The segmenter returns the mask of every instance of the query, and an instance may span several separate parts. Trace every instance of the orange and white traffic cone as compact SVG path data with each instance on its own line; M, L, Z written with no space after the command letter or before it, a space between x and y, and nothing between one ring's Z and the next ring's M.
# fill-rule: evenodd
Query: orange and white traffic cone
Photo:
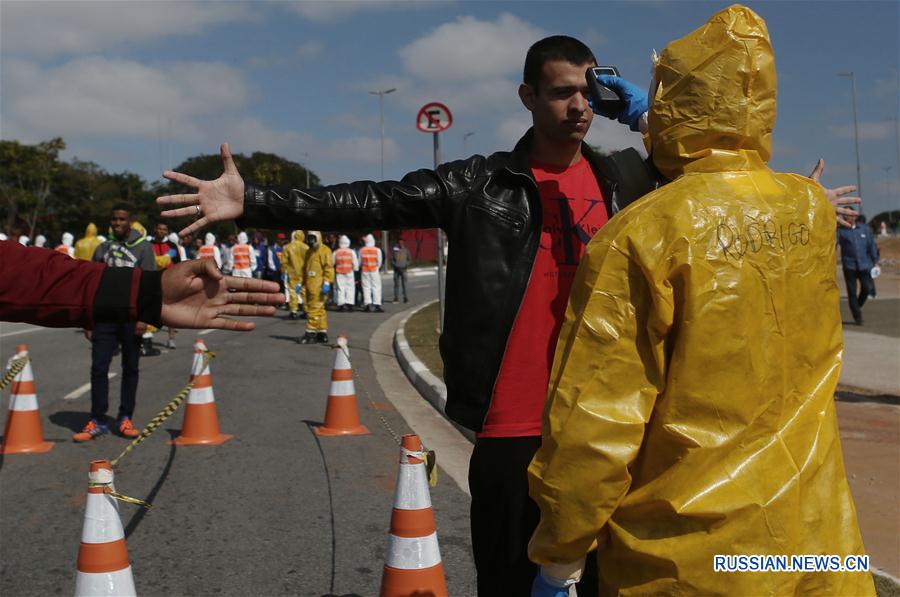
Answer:
M359 435L370 434L369 430L360 423L354 384L352 367L349 358L348 338L344 336L339 336L336 345L337 350L331 377L331 384L328 399L324 424L313 429L316 434L324 436L347 435Z
M0 451L4 454L19 453L36 453L47 452L53 448L53 443L44 441L32 369L30 361L25 364L23 369L15 376L11 390L11 398ZM27 357L29 352L26 344L17 345L15 359Z
M95 460L90 463L89 482L82 536L78 554L75 597L102 596L135 596L136 592L123 527L119 516L118 503L107 491L113 490L113 472L109 460Z
M194 380L194 385L190 391L187 401L182 432L173 442L177 445L219 445L230 439L234 436L222 434L219 425L209 364L203 367L203 356L207 349L203 340L198 338L194 345L194 356L191 379Z
M427 477L421 441L417 435L409 434L402 437L400 462L391 521L387 560L384 567L380 595L384 597L401 597L424 596L440 597L448 595L439 548Z

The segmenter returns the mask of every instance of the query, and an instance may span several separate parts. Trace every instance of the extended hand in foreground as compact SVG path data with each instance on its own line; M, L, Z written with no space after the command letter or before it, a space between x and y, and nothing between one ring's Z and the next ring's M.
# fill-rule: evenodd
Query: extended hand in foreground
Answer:
M857 211L841 206L859 204L863 201L858 197L846 197L844 196L857 190L856 186L851 185L838 187L833 189L826 188L821 184L820 179L825 167L824 160L820 158L809 176L814 181L822 186L827 199L835 209L838 225L851 229L852 225L841 216L847 215L857 215Z
M198 216L197 220L179 232L180 236L184 237L209 225L220 221L233 220L241 216L243 212L244 183L233 161L228 144L224 143L220 148L224 169L223 175L212 181L204 181L182 173L167 171L163 173L164 178L195 188L198 192L191 194L182 194L157 197L157 205L181 205L190 206L160 212L162 216L168 218Z
M278 292L278 283L253 279L224 276L209 259L182 262L162 272L162 306L161 319L164 324L179 328L214 328L238 331L249 331L255 328L255 323L235 320L224 316L272 316L275 312L275 305L285 302L284 295Z

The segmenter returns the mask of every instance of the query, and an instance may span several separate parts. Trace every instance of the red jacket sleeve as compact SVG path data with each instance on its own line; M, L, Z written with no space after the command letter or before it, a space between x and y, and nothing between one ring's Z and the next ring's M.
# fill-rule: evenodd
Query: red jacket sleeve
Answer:
M31 323L49 327L92 327L95 319L95 299L103 303L97 305L96 314L102 319L135 319L138 309L138 293L141 271L136 269L107 268L105 264L72 259L57 252L41 248L27 248L14 241L0 241L0 320Z

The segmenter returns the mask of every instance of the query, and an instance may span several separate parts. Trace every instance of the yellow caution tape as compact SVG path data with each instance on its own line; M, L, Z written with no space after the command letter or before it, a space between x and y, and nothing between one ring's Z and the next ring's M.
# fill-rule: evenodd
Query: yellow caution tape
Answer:
M425 462L429 485L431 487L436 487L438 480L438 469L436 466L436 454L434 450L426 451L426 457Z
M147 509L153 508L151 504L142 500L124 495L116 492L110 488L108 484L89 484L89 487L100 487L104 488L104 493L120 501L127 503L138 505Z
M176 412L184 400L189 394L195 383L195 379L192 379L146 426L141 432L116 458L111 461L111 464L114 468L118 462L148 437L167 419ZM209 350L204 353L201 371L205 369L212 358L215 358L215 354Z
M29 360L28 355L19 359L14 360L0 382L0 390L4 389L22 370Z

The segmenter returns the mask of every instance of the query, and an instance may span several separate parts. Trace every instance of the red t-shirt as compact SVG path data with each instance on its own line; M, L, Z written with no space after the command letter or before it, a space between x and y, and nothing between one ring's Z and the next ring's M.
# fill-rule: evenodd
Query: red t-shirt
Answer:
M556 346L576 269L587 243L608 220L607 212L597 180L588 162L583 158L567 168L531 161L532 171L538 185L543 212L543 228L539 247L522 303L510 334L484 427L478 437L506 437L537 436L541 435L541 420Z

